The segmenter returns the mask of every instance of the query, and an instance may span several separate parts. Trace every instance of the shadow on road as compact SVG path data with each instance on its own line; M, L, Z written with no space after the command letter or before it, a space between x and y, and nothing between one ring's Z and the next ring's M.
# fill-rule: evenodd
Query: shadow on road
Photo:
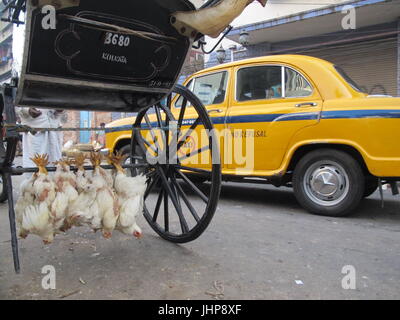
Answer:
M231 203L246 205L247 204L252 206L256 204L260 205L264 204L283 211L296 209L298 214L309 214L297 201L291 188L284 187L280 188L276 188L272 186L245 184L224 183L222 186L220 201L228 201ZM381 200L377 192L368 198L362 200L360 204L347 219L370 219L376 221L383 220L387 223L389 219L395 222L400 222L400 196L392 196L389 192L385 192L384 197L385 201L383 209L381 206ZM208 183L197 185L206 192L210 191ZM190 189L186 191L190 194Z

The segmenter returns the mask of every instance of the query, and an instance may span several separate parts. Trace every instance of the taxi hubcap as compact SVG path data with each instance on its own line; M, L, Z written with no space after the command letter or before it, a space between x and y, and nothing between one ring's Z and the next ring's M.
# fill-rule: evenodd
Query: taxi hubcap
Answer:
M308 168L305 174L304 181L304 185L307 196L315 203L326 206L332 206L339 203L347 196L349 189L349 179L347 174L341 165L333 161L319 161Z

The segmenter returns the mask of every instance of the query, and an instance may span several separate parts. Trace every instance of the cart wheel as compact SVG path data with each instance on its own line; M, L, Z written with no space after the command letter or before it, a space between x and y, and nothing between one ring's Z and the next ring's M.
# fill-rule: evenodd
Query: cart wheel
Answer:
M5 183L6 180L3 174L0 174L0 203L3 203L8 199L7 190ZM2 141L2 143L0 143L0 162L2 162L5 156L6 152L6 143L4 138L3 127L0 123L0 141Z
M8 198L7 191L5 183L5 179L4 179L3 175L0 175L0 203L4 203Z
M146 161L148 165L146 171L148 178L148 185L144 199L144 215L149 224L162 238L175 243L185 243L196 239L204 232L214 215L219 197L221 184L221 169L218 144L211 121L206 110L198 98L183 86L176 86L171 94L167 97L165 107L160 103L138 113L134 126L135 134L133 135L132 150L139 148L140 154L132 154L132 161ZM185 152L187 141L197 134L200 138L200 132L203 136L200 146ZM210 185L199 188L192 179L199 176L205 177L210 181ZM208 159L208 165L202 162L202 168L192 167L194 157L201 159ZM176 109L176 118L171 111L171 102L179 101L180 109ZM188 159L192 159L192 165L187 164ZM164 212L160 212L162 207Z
M0 162L1 166L4 161L6 153L7 146L6 141L4 136L3 115L4 107L3 98L1 94L0 99L0 151ZM4 202L8 199L7 190L5 183L5 179L3 174L0 174L0 203Z

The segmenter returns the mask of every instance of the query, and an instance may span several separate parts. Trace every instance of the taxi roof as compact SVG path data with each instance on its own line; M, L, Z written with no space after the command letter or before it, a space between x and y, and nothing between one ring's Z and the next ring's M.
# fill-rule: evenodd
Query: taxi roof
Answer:
M192 75L197 75L208 72L223 69L249 64L263 63L267 62L275 62L291 64L296 65L300 67L305 64L313 63L317 65L324 66L332 66L332 63L322 59L314 57L303 55L284 54L282 55L272 55L246 59L220 64L216 66L210 67L197 72Z
M201 70L189 76L185 81L186 84L189 79L201 75L215 71L238 67L245 65L271 63L286 64L300 70L308 76L308 80L312 82L314 86L319 92L323 100L342 98L352 98L365 96L365 94L357 91L348 83L344 79L337 71L334 64L325 60L311 56L291 54L284 54L282 55L272 55L246 59L222 64L216 66Z

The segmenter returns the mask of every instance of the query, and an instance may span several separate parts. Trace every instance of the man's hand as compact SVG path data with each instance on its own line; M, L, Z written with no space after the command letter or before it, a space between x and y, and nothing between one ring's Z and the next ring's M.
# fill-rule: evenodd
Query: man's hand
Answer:
M28 111L30 116L34 118L36 118L40 116L41 114L42 116L42 112L39 110L35 108L29 108L29 110Z

